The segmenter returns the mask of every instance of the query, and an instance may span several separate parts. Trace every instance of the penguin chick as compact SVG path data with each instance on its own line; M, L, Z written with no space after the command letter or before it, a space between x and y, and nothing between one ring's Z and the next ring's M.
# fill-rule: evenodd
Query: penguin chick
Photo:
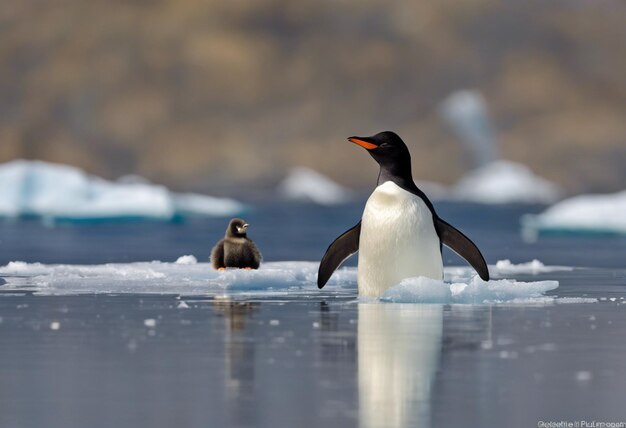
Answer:
M231 267L234 268L258 269L262 260L262 256L259 250L252 240L247 237L247 231L249 226L244 220L237 218L233 218L230 222L226 230L225 237L216 244L211 252L211 262L214 269L219 270Z

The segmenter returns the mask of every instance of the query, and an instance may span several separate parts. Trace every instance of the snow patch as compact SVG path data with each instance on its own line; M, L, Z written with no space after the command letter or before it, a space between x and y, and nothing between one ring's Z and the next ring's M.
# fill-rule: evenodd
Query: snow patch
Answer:
M75 167L38 161L17 160L0 165L0 217L36 216L51 220L100 220L126 218L140 218L160 220L169 220L182 215L222 216L235 215L243 210L243 205L231 199L213 197L195 194L175 194L162 186L151 184L137 178L113 182L89 175Z
M279 195L284 198L289 200L309 202L324 205L333 205L345 203L351 201L354 197L353 192L314 170L303 167L297 167L290 170L287 176L278 186L277 190Z

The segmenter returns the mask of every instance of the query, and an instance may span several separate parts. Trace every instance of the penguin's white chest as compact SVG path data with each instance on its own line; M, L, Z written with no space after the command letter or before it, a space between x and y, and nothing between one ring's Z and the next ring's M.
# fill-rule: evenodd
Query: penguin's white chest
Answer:
M390 287L409 277L423 276L438 279L443 279L443 264L441 255L439 238L435 230L432 214L421 198L388 181L377 187L367 201L362 218L359 246L358 267L358 287L360 296L378 296Z

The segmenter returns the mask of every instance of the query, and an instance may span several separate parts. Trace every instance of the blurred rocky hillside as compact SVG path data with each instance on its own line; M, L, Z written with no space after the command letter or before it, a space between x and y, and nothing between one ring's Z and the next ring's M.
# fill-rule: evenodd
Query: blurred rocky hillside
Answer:
M524 163L570 191L605 191L626 188L626 3L622 0L442 0L434 1L312 0L300 1L134 0L3 1L0 12L0 161L23 157L73 164L108 178L133 173L179 188L219 192L232 182L255 188L273 185L291 165L308 165L347 185L373 185L376 167L364 151L344 140L351 135L368 135L384 129L396 130L411 146L417 178L453 183L471 166L471 159L436 113L439 102L456 89L474 88L482 91L489 105L503 157Z

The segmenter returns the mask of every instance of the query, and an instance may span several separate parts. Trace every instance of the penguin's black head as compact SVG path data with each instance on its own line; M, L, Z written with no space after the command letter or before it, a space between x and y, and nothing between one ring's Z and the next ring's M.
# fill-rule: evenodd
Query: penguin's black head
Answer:
M235 218L230 221L227 231L226 235L234 237L245 237L249 226L243 219Z
M355 136L348 138L348 140L365 148L369 153L382 167L393 168L400 166L406 167L408 165L410 171L410 154L406 145L403 141L396 133L389 131L385 131L369 137L359 137Z

